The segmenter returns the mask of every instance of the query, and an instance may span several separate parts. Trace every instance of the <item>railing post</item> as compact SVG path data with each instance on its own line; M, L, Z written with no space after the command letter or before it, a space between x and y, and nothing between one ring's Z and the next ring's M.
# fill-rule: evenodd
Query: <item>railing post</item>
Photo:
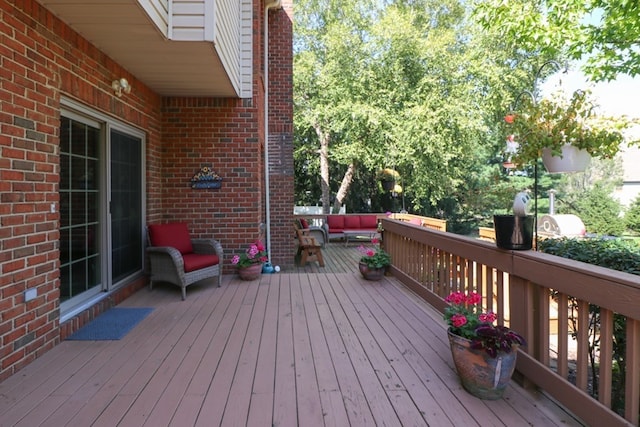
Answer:
M527 345L519 350L532 355L536 354L537 343L534 325L534 313L537 299L534 294L534 287L529 281L517 276L509 275L509 328L519 333L525 338ZM530 388L535 385L524 376L513 377L525 388Z

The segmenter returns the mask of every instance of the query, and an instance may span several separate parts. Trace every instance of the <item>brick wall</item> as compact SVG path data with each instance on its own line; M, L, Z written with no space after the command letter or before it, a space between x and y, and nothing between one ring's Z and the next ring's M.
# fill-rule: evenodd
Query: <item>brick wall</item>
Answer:
M59 219L58 210L60 98L65 96L144 130L146 134L146 210L148 223L176 220L186 221L197 237L213 236L221 240L226 252L224 273L231 273L230 254L244 249L250 241L262 237L265 219L264 158L264 89L262 77L262 1L254 2L254 98L248 99L162 98L33 0L0 1L0 381L15 372L108 308L117 304L147 283L146 278L137 280L113 292L102 301L64 324L59 325ZM273 154L270 160L272 207L272 254L275 262L282 264L292 257L290 220L293 204L291 63L281 68L276 63L291 58L291 2L283 10L271 12L271 76L272 104L269 147ZM203 165L210 165L224 180L221 190L193 190L188 181ZM113 96L111 81L124 76L134 88L131 93L119 98ZM37 298L25 303L23 293L28 289L37 289Z
M145 129L151 154L148 163L153 169L155 148L160 145L158 118L160 99L119 66L44 9L35 1L26 0L12 2L0 1L0 311L0 381L60 342L59 311L58 197L60 99L62 94ZM110 84L115 76L124 76L137 87L135 93L123 100L113 99ZM133 283L111 296L111 301L118 301L145 283ZM37 298L24 302L24 292L28 289L37 291ZM72 324L77 328L84 322L81 317Z
M294 174L293 159L293 82L292 55L293 8L291 0L284 0L281 10L270 12L269 23L269 98L270 102L269 119L269 160L271 220L270 226L272 263L286 268L293 264L295 249L295 241L293 237Z
M161 221L186 221L191 231L196 237L213 237L221 241L225 254L225 271L231 274L230 255L246 249L248 243L260 238L260 225L264 223L263 206L263 182L262 145L259 137L258 118L263 109L252 100L195 98L187 99L170 98L163 101L163 121L164 139L162 151L162 212ZM204 165L210 166L223 179L221 188L213 190L191 189L189 180Z

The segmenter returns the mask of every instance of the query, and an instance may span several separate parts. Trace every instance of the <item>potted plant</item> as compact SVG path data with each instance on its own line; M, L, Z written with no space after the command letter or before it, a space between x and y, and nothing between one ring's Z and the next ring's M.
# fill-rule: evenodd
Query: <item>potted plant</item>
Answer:
M237 266L240 278L244 280L254 280L258 278L262 272L263 265L268 259L267 253L264 246L261 241L252 242L247 250L239 255L234 255L231 262Z
M511 250L530 250L533 245L534 216L528 214L528 207L530 200L529 195L527 191L522 191L515 196L513 204L513 215L506 214L493 216L496 245L500 248Z
M358 249L362 256L359 262L359 271L366 280L378 280L382 278L391 263L391 256L379 246L374 248L368 248L361 245ZM380 242L376 239L372 239L372 244L377 244Z
M399 179L400 175L396 170L389 168L379 169L375 176L380 182L382 186L385 191L391 191L394 189L396 181Z
M448 336L455 366L464 388L473 395L482 399L495 400L501 398L515 368L518 346L526 344L524 337L504 326L495 326L496 316L492 311L484 312L481 305L482 299L480 295L474 292L466 294L461 292L453 292L445 300L449 305L444 312L444 318L448 325Z
M589 91L576 90L568 100L557 94L548 99L544 99L537 103L531 103L516 114L505 115L507 138L517 145L512 160L517 164L528 164L542 156L546 169L550 172L562 172L584 170L592 157L611 158L617 154L624 139L623 131L633 123L625 118L614 119L597 115L597 106L593 100ZM572 160L574 165L563 165L559 160Z

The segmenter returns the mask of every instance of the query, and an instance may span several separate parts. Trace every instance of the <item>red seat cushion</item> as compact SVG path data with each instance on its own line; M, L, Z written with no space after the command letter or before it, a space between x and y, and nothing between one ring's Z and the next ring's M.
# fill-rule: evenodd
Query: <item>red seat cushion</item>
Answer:
M307 220L304 218L300 218L300 224L302 229L307 229L309 228L309 224Z
M207 254L197 254L191 253L183 255L184 264L184 268L185 272L189 272L219 264L219 258L217 255Z
M189 232L186 223L168 223L166 224L153 224L148 226L150 242L151 246L160 247L172 247L177 249L182 254L188 254L193 252L193 247L191 241Z
M378 224L377 217L374 215L361 215L360 218L360 225L361 229L369 229L373 230L377 229Z
M329 232L341 232L345 229L344 222L344 216L340 215L328 215L327 218L327 223L329 230Z
M345 216L344 219L344 228L348 230L357 230L361 228L360 220L360 216L356 215L357 216Z

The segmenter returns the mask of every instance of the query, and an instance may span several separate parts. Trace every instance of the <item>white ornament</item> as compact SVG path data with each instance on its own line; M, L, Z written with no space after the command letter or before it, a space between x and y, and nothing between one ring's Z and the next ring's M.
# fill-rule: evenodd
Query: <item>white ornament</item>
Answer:
M527 192L518 192L514 199L513 208L513 212L515 216L527 216L527 210L530 198Z

